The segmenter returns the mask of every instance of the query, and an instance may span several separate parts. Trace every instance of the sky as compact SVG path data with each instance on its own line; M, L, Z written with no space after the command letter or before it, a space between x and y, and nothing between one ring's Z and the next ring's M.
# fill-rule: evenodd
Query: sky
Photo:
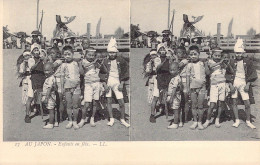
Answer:
M114 34L114 33L118 27L122 27L124 30L124 32L129 32L130 16L130 0L64 0L40 0L39 7L39 11L44 10L43 23L43 35L47 37L47 40L51 38L56 25L56 15L69 16L76 16L76 19L67 26L74 32L80 34L85 34L87 31L87 23L91 23L91 34L95 36L96 30L96 26L100 17L101 17L101 28L100 30L101 34ZM10 32L15 32L24 31L28 34L31 34L32 31L36 29L37 0L3 0L3 26L8 25ZM41 12L39 15L39 21L41 16Z
M170 7L172 12L175 8L174 24L173 26L174 28L173 32L175 36L180 36L180 31L183 25L183 14L187 14L189 16L189 20L192 21L193 20L191 16L199 16L204 15L203 19L199 22L195 24L197 28L205 32L207 36L210 32L212 36L217 33L217 23L221 23L221 33L225 36L227 35L228 25L233 17L233 26L232 33L236 35L245 35L250 28L253 27L257 33L260 33L260 0L171 0ZM142 32L147 31L153 30L160 33L167 28L168 18L168 0L131 0L131 24L138 24Z

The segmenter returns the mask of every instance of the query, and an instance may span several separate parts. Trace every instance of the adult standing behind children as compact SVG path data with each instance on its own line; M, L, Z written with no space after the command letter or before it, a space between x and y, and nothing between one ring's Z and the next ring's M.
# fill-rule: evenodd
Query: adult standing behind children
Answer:
M124 98L122 90L123 91L125 81L129 80L129 65L127 61L123 58L122 57L117 55L118 52L116 40L113 38L111 38L107 48L108 55L108 59L103 61L105 66L106 66L108 73L106 74L105 81L107 82L104 86L106 92L107 104L110 120L106 125L113 126L114 122L114 120L112 110L112 91L113 91L118 101L121 114L120 120L121 124L125 126L126 127L130 127L130 124L126 123L125 118L125 105Z

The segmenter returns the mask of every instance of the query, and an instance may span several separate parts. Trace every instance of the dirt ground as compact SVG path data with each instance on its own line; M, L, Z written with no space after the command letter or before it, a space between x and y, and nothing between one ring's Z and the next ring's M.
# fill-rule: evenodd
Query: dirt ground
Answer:
M257 129L253 130L246 126L245 121L241 121L239 128L232 127L233 122L232 120L228 121L228 120L222 122L220 128L215 128L214 124L209 126L206 130L190 130L189 127L192 123L191 121L184 125L184 127L176 129L167 129L167 127L170 123L172 116L170 116L167 120L165 116L160 116L156 119L156 123L149 123L150 111L150 107L147 102L147 87L145 87L145 83L146 79L143 78L142 71L143 71L142 64L143 59L146 54L149 53L149 49L144 48L142 49L135 48L137 49L131 49L130 61L131 79L131 118L132 118L130 131L131 135L131 140L136 141L196 141L224 141L229 140L236 141L241 140L245 141L258 140L254 138L260 130L260 115L258 109L260 106L260 96L259 91L260 81L256 82L257 86L254 89L255 100L256 104L251 106L251 110L252 118ZM245 114L243 110L244 106L239 106L239 115L241 119L245 120ZM258 75L260 73L258 70ZM205 56L206 54L201 55Z
M3 140L6 141L128 141L130 137L129 129L120 124L118 107L115 105L113 110L115 117L115 123L113 127L106 126L107 120L101 120L96 123L96 127L91 127L89 123L88 123L82 128L78 130L70 129L69 130L65 128L67 121L60 124L60 126L51 130L42 129L48 116L44 116L44 120L39 116L32 118L32 123L28 124L24 122L25 112L25 107L21 103L21 90L22 90L19 86L20 81L17 77L16 72L16 61L18 57L22 52L22 50L16 49L4 49L3 52ZM130 120L129 114L129 104L126 104L126 113L129 120Z

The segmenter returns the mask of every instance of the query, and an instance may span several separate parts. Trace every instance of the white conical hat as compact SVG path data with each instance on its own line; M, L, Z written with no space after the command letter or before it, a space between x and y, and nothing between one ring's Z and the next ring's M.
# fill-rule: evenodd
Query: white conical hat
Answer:
M234 52L245 52L244 48L244 44L242 39L240 38L238 38L236 43L234 47Z
M112 37L111 38L108 44L107 49L108 52L118 52L116 39Z

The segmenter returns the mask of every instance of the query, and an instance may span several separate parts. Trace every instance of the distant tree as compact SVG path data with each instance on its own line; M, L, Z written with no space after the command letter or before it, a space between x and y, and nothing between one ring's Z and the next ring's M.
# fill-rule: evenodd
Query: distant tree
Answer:
M255 36L256 34L256 30L251 27L247 32L247 35L251 36Z
M118 38L122 38L124 34L124 30L120 27L116 29L118 30L115 31L115 37Z
M143 34L140 32L139 24L135 25L131 24L130 28L131 32L131 40L134 40L141 35Z

